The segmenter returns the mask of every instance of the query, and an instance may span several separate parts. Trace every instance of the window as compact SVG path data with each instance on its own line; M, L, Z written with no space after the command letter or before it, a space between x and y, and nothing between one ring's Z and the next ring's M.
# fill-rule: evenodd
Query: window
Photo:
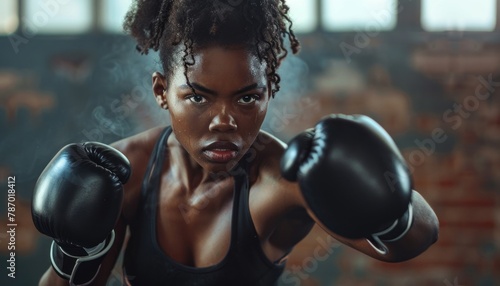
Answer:
M483 0L479 1L469 0L422 0L422 6L421 21L423 29L429 31L447 31L451 30L470 31L494 31L496 23L496 0Z
M132 0L106 0L100 2L102 11L100 22L102 29L106 31L110 32L123 33L123 24L124 18L132 3Z
M2 0L0 3L0 34L10 34L16 31L19 24L18 13L18 0Z
M323 6L322 13L323 25L325 29L331 31L358 31L385 31L394 29L396 25L398 0L360 0L356 1L348 0L322 0Z
M79 33L88 32L92 26L92 1L86 0L49 0L45 1L31 0L24 1L23 24L31 33Z
M316 29L317 25L317 20L316 14L317 6L316 1L312 0L288 0L287 3L290 9L289 12L290 17L293 22L293 28L294 32L301 33L305 33L310 32Z

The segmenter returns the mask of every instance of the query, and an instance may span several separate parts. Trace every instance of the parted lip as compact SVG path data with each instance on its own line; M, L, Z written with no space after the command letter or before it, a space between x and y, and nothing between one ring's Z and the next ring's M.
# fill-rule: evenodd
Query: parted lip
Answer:
M224 150L239 151L239 147L235 144L229 141L215 141L203 147L203 151L210 150Z

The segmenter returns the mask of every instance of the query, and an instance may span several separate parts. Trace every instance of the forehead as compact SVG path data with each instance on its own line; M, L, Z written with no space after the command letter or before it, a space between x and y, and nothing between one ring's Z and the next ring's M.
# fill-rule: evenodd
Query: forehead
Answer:
M197 50L193 52L194 65L188 65L187 72L190 81L203 82L209 83L215 81L231 82L244 84L245 83L261 83L266 81L266 66L265 62L260 60L255 54L242 47L228 47L214 46ZM176 67L173 73L173 82L181 84L185 83L184 66L181 61ZM190 62L190 56L186 60Z

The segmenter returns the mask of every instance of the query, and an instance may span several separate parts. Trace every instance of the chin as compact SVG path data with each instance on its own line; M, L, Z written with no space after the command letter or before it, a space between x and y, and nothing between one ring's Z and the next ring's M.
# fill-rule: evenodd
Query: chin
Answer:
M226 178L230 176L233 176L240 173L242 169L236 166L241 158L236 158L234 159L224 163L216 162L207 162L205 161L202 166L204 170L208 171L212 176L217 177L220 179Z

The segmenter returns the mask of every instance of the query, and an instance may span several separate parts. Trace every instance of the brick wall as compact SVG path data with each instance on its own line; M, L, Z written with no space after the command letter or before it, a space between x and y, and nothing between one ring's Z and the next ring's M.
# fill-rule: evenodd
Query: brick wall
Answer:
M348 62L337 47L340 42L354 37L349 34L326 40L317 34L302 38L303 47L299 58L288 58L282 70L282 90L271 103L264 127L284 140L311 126L324 115L331 113L362 113L373 117L392 135L412 168L416 189L428 200L440 219L440 239L427 252L410 261L396 264L379 262L332 240L317 226L291 253L281 285L500 285L500 93L497 86L484 87L484 79L499 82L500 46L465 37L449 39L445 36L435 41L414 41L411 34L381 35ZM18 175L18 200L28 205L36 178L51 157L63 143L86 140L113 141L167 121L147 106L156 106L151 96L122 97L133 92L149 92L150 74L156 67L134 53L132 41L96 35L68 39L36 37L22 51L28 58L4 57L1 65L0 107L0 172L3 178L12 173ZM19 253L20 285L34 285L49 263L47 254L50 240L34 231L28 222L18 227L27 239ZM16 91L37 91L41 98L55 97L34 109L19 101L13 113L3 101ZM116 99L131 109L126 116L113 113L112 104ZM70 63L73 68L67 71L51 59ZM29 219L29 207L19 208L19 216ZM108 119L121 124L119 129L111 129ZM117 73L106 69L110 63L123 73ZM14 87L7 86L9 75L14 75ZM0 44L10 45L8 38L0 38ZM1 249L6 249L4 235L0 239ZM144 66L139 72L131 67ZM78 72L90 68L90 73ZM2 204L0 214L6 214ZM6 285L1 276L0 285Z
M325 232L317 228L297 247L289 259L286 280L281 279L281 285L500 285L500 71L499 46L490 45L471 51L466 39L453 43L441 39L438 45L413 46L408 50L409 66L402 64L391 70L389 62L374 62L363 69L353 65L333 64L316 77L322 84L318 84L305 94L314 104L304 112L311 115L307 122L302 119L287 130L286 137L312 125L323 115L336 112L368 114L377 120L394 138L411 168L416 188L432 206L440 221L440 234L438 242L417 258L401 263L384 263L368 257L342 245L332 243L333 250L328 259L314 260L314 250L322 247L318 240L327 241ZM335 80L335 75L341 75L343 70L351 76L352 86ZM405 83L398 83L398 72L408 75L409 71L417 76L405 78ZM378 53L391 52L389 48Z

